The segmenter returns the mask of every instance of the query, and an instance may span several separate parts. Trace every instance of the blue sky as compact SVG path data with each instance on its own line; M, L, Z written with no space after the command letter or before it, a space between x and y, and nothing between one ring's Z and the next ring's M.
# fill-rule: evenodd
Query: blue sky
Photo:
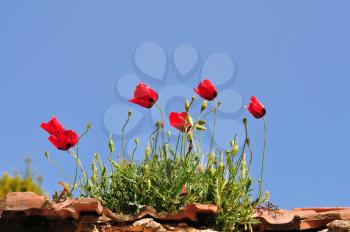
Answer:
M125 118L128 106L122 95L127 93L128 83L118 87L118 80L126 74L131 74L153 86L158 91L164 91L167 85L194 87L204 75L209 73L213 82L221 83L229 75L228 81L221 85L219 93L229 89L238 93L238 100L229 94L222 98L238 109L228 113L222 112L221 117L236 126L244 116L249 119L250 132L256 153L253 175L257 175L262 144L262 122L254 119L241 108L248 103L249 96L255 95L263 102L267 109L268 137L264 188L270 191L273 202L284 208L315 206L349 206L350 186L348 182L348 168L350 161L347 145L350 126L348 119L350 109L348 105L350 80L349 75L350 33L348 29L350 3L346 1L277 1L207 1L201 0L155 1L1 1L0 6L0 140L1 152L0 172L24 169L23 158L26 153L32 155L34 168L44 176L44 187L49 193L58 188L57 181L64 180L62 175L45 160L43 153L47 151L73 176L74 162L66 153L55 150L47 140L47 134L40 129L39 124L54 115L68 128L81 132L90 119L94 127L81 143L81 158L88 169L94 151L108 156L108 132L113 130L110 119L115 117L117 127L119 119ZM155 113L129 105L138 119L146 119L151 123ZM198 54L198 58L187 49L176 64L174 54L177 48L188 43ZM169 92L175 100L167 102L167 107L178 107L175 96L191 98L191 94L185 91L179 95L179 89L174 88ZM222 57L229 57L228 65L204 65L217 54ZM180 77L177 64L186 69L188 62L194 62L193 69L184 77ZM138 55L138 50L150 43L161 48L158 52L146 51ZM144 127L130 131L129 138L148 133L149 128ZM227 134L226 128L222 126L217 134ZM152 73L163 77L151 79ZM118 131L114 136L118 140Z

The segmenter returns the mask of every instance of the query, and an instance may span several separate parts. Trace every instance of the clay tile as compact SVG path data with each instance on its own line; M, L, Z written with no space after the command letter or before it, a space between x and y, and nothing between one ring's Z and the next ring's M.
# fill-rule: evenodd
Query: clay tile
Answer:
M31 209L41 209L45 207L49 204L49 200L47 196L40 196L32 192L13 192L8 194L7 194L5 198L2 202L2 205L3 211L23 211Z

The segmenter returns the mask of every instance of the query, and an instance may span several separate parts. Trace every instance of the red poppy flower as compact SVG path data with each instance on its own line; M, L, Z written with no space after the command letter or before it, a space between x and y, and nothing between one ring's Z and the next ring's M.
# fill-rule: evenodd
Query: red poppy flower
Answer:
M170 125L179 130L182 132L186 132L186 133L190 130L191 126L191 124L188 120L188 114L185 112L179 113L175 112L171 112L169 116L170 124Z
M56 118L57 117L52 117L49 122L45 123L45 122L41 124L41 128L42 128L47 131L50 135L48 139L55 147L61 150L67 150L75 146L78 141L78 137L77 133L72 130L65 130L64 128Z
M158 96L157 92L153 90L153 89L146 85L141 82L136 86L136 87L134 91L134 97L129 100L129 102L132 102L146 108L151 108L158 98Z
M210 80L207 79L199 83L198 87L194 89L195 92L203 98L208 101L212 100L217 96L217 92L215 87Z
M253 96L250 98L250 102L248 106L246 107L252 115L256 118L261 118L266 114L266 110L264 106L259 102L255 96Z

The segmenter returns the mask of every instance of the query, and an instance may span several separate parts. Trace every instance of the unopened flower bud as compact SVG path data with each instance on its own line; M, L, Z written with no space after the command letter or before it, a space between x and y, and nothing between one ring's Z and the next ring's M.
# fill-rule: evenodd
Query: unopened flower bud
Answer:
M206 130L207 128L202 125L196 124L195 127L197 130Z
M224 163L221 161L220 164L219 162L218 171L222 172L224 169Z
M143 168L143 171L144 175L148 175L149 171L149 167L147 163Z
M159 128L160 128L164 127L164 123L161 121L157 121L156 123L156 127Z
M137 136L134 140L135 145L138 145L139 143L139 138Z
M230 144L232 148L235 146L235 140L230 140Z
M232 155L236 155L239 149L238 145L235 145L232 149L231 153L232 151Z
M192 103L196 98L196 96L193 95L191 99Z
M46 158L49 159L49 152L45 151L47 152L44 153Z
M243 118L243 122L246 126L247 124L247 118Z
M96 167L95 162L92 162L92 172L91 181L94 183L96 183L97 173L98 171Z
M150 190L151 186L151 181L152 180L148 179L147 184L147 189Z
M205 110L207 106L207 100L204 100L201 106L201 112Z
M185 103L185 108L186 112L188 112L190 107L190 104L188 100L186 100Z
M250 146L250 139L248 137L246 140L247 145Z
M213 163L215 160L215 154L214 153L210 153L208 158L208 162L211 163Z
M171 137L171 131L169 129L167 132L168 137Z
M88 121L86 128L89 129L91 128L91 123L92 122Z
M112 133L109 138L109 148L111 153L113 153L115 148L113 139L112 138Z
M128 117L131 117L132 113L132 111L130 109L128 112Z
M145 150L145 157L147 161L149 158L150 153L151 155L151 148L149 144L148 145Z
M202 120L198 120L197 123L199 125L205 125L206 122Z

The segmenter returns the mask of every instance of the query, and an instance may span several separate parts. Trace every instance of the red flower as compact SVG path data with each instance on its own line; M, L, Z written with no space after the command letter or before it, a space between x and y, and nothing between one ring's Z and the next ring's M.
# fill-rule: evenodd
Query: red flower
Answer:
M191 124L188 120L188 114L185 112L179 113L175 112L171 112L169 116L170 124L170 125L179 130L182 132L186 132L186 133L190 130L191 126Z
M195 92L203 98L208 101L212 100L217 96L217 92L215 87L210 80L207 79L199 83L198 87L194 89Z
M77 133L72 130L65 130L64 128L56 118L57 117L52 117L50 121L47 123L43 122L40 127L47 131L50 135L48 139L55 147L61 150L67 150L75 146L78 141L78 137Z
M255 96L253 96L250 98L250 102L247 108L252 115L256 118L261 118L266 114L266 110L264 106L259 102Z
M129 100L129 102L132 102L146 108L151 108L158 98L158 96L157 92L153 90L153 89L146 85L141 82L136 86L136 87L134 91L134 97Z

